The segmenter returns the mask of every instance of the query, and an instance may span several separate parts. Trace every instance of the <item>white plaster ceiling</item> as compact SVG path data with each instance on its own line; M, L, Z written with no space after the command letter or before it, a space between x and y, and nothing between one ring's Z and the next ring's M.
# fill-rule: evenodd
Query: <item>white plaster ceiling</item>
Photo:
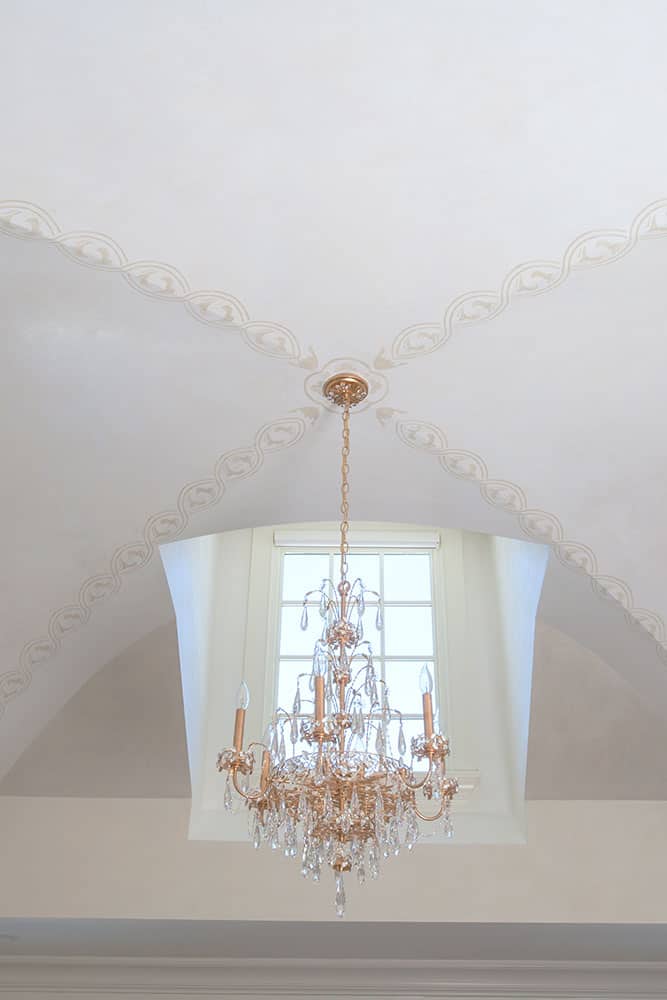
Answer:
M554 548L541 609L542 618L596 653L658 713L667 710L663 498L665 264L667 260L667 138L660 118L667 76L661 45L667 18L661 3L563 3L555 10L536 3L340 3L326 9L306 2L163 5L65 6L21 1L3 9L3 153L0 165L0 280L3 308L2 408L4 546L0 769L5 771L85 680L137 640L171 620L171 607L155 552L159 540L240 526L335 517L338 420L318 405L317 384L336 358L350 358L374 381L373 405L353 421L352 514L360 518L458 526L551 540Z

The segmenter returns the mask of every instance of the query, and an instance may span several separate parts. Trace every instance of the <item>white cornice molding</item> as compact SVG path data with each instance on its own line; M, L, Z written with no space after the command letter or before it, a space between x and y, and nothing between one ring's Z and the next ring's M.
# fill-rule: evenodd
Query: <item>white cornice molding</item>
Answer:
M32 958L0 957L0 996L37 1000L49 1000L60 996L101 1000L112 997L191 1000L195 997L251 998L280 997L362 1000L369 997L448 998L521 998L525 1000L545 1000L549 998L619 998L666 998L667 963L581 962L416 962L252 960L170 959Z

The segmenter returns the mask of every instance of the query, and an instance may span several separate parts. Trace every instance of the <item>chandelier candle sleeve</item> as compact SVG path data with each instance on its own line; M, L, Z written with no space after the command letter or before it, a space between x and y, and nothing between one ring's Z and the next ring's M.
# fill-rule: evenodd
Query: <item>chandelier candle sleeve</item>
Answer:
M249 706L250 696L248 686L244 680L239 687L237 693L233 744L236 751L242 751L246 710Z
M425 738L430 739L433 735L434 730L433 725L433 708L432 701L433 679L427 665L425 663L420 674L420 685L422 693L424 728Z

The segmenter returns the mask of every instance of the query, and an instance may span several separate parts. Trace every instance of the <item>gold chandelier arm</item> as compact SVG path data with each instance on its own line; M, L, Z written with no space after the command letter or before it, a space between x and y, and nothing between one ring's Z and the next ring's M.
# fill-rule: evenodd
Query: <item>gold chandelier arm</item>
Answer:
M244 801L257 805L260 801L266 798L266 793L260 789L255 789L244 792L239 785L237 780L238 768L234 768L231 773L232 777L232 783L235 790Z
M413 785L407 781L401 772L399 772L400 775L405 787L411 791L417 791L423 788L431 776L433 771L433 761L431 757L429 757L429 766L423 780Z
M442 817L444 813L448 800L443 798L438 812L431 816L423 814L415 804L414 811L418 818L426 822L432 822L436 821Z

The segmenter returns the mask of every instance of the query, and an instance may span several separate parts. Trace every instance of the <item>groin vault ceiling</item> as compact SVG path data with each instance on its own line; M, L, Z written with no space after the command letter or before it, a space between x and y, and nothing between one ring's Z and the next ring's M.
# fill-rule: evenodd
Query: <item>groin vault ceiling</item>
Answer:
M665 594L664 328L667 311L667 139L659 107L667 82L658 4L566 3L549 12L533 3L307 4L188 5L80 7L75 21L58 6L28 0L4 13L3 92L22 96L5 107L0 185L0 270L4 323L1 381L5 529L0 672L0 773L5 774L41 734L57 742L54 718L92 676L130 656L132 644L164 644L174 618L156 547L174 538L237 527L335 517L337 418L320 400L319 385L337 367L354 366L371 380L371 398L356 421L351 500L356 518L454 526L548 542L552 551L542 603L529 779L533 798L561 795L545 761L556 740L539 698L570 707L581 681L580 722L598 706L602 744L609 746L619 713L654 741L657 760L667 703L667 601ZM7 790L36 789L28 751L22 767L8 777ZM664 797L659 776L642 775L645 797ZM187 778L175 764L176 783L163 794L187 794ZM628 772L611 791L632 797L634 777ZM163 703L171 725L179 715L172 690Z

